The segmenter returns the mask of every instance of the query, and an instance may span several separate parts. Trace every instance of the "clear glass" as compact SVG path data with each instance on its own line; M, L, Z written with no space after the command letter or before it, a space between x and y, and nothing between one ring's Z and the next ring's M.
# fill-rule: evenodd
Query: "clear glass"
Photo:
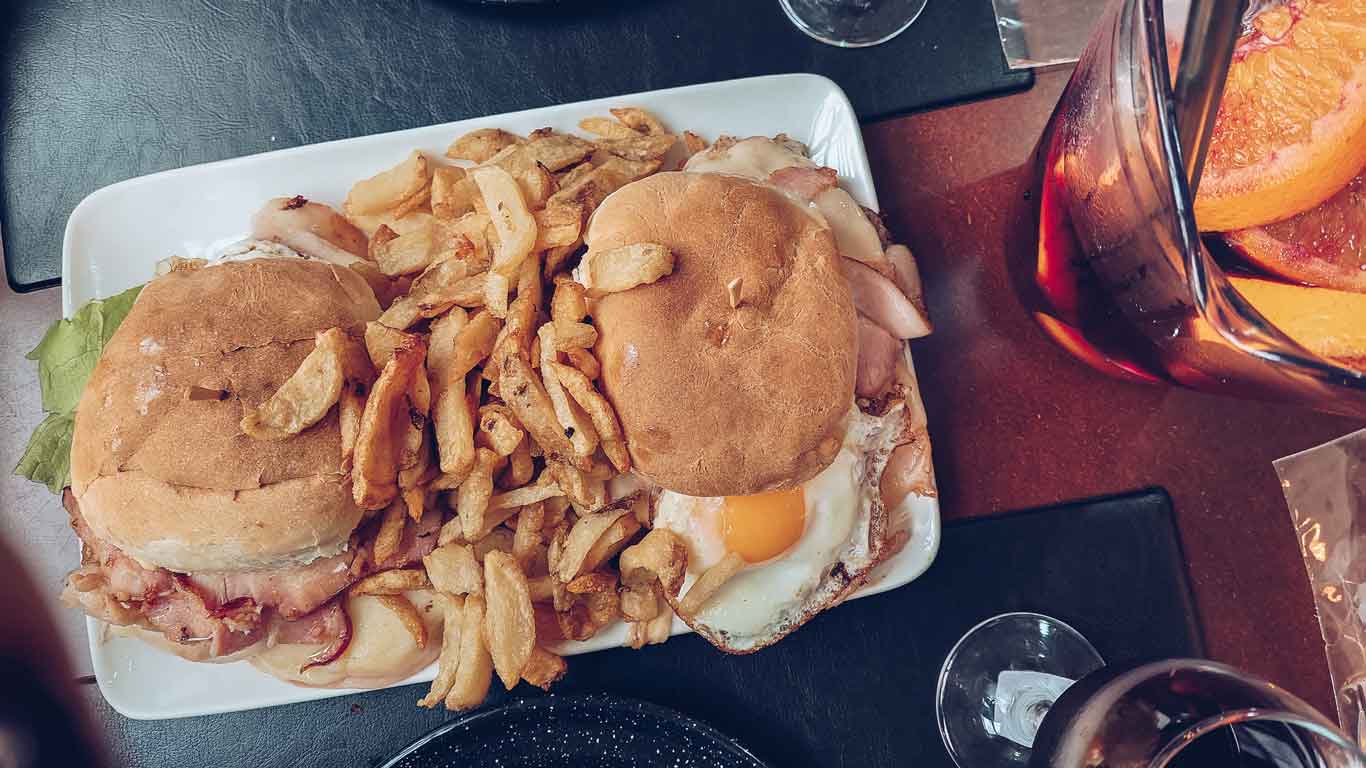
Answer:
M1321 410L1366 417L1366 373L1317 356L1287 337L1244 300L1204 248L1193 215L1192 200L1178 157L1162 0L1114 0L1101 19L1062 96L1038 147L1039 177L1026 204L1036 213L1037 239L1016 267L1024 298L1045 331L1070 352L1100 370L1125 378L1178 384L1211 392L1305 404Z
M959 768L1092 768L1365 768L1366 756L1328 720L1298 697L1272 684L1219 663L1188 658L1106 667L1086 638L1061 621L1037 614L1012 613L991 618L970 630L946 657L937 689L937 717L946 748Z
M885 42L900 34L914 22L925 8L927 0L780 0L780 4L792 23L809 36L821 42L838 47L867 47Z
M1071 682L1105 666L1102 657L1080 633L1061 621L1037 613L1008 613L988 619L967 632L947 655L938 680L936 712L940 734L954 762L962 768L1028 765L1034 734L1052 704Z

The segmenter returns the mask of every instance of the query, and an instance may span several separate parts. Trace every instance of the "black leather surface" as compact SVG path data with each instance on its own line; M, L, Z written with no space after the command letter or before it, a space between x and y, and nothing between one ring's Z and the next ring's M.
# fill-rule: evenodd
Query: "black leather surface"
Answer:
M617 650L571 658L569 674L557 692L606 692L655 702L707 722L751 748L763 761L791 768L890 766L952 767L938 736L934 713L935 684L942 660L959 637L982 619L1006 611L1031 610L1057 616L1085 634L1110 663L1201 654L1202 647L1168 497L1160 490L947 526L937 561L923 577L900 589L846 604L820 616L781 643L751 656L724 656L695 636L682 636L643 651ZM415 686L259 711L164 722L130 722L110 710L93 685L84 690L108 737L115 765L156 767L372 766L453 715L413 707L426 688ZM507 699L500 691L489 703Z
M0 0L0 95L4 109L0 148L0 214L10 283L19 291L50 284L59 277L62 234L68 214L85 195L112 182L169 168L298 145L578 100L751 75L804 71L826 74L843 86L864 120L1027 85L1033 76L1006 71L989 0L933 0L911 29L885 46L847 51L811 41L789 23L776 0L571 0L547 6L477 7L454 0Z

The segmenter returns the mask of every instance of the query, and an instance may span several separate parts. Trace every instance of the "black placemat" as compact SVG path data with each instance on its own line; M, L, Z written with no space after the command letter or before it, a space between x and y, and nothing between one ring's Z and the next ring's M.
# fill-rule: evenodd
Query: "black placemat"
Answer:
M1202 646L1168 496L1158 489L1149 491L947 526L939 555L928 573L903 588L847 604L822 615L779 644L751 656L724 656L695 636L682 636L643 651L617 650L575 657L557 692L606 692L654 702L703 720L750 747L761 760L786 767L877 766L952 766L934 724L934 691L940 664L959 636L983 619L1001 612L1027 610L1055 615L1084 633L1110 663L1202 654ZM413 707L425 688L414 686L254 712L157 722L130 721L111 711L91 685L85 691L104 723L117 764L133 766L372 766L453 715ZM499 691L489 703L506 700Z
M299 145L599 97L754 75L805 71L828 75L844 88L864 120L1025 86L1033 76L1006 69L989 0L932 0L910 30L881 47L843 50L816 43L791 25L775 0L570 0L556 4L498 8L445 0L206 0L9 0L0 4L0 97L4 112L0 143L0 222L10 284L20 291L48 285L59 279L62 231L70 211L86 194L116 181L174 167ZM156 226L155 212L148 211L147 226Z

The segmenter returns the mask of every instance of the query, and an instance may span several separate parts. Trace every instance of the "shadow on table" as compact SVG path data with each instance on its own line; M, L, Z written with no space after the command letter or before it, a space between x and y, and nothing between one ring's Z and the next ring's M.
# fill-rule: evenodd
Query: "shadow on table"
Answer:
M510 2L499 2L495 0L433 0L437 5L473 15L505 18L511 20L559 20L563 21L585 19L614 14L623 11L635 11L648 6L661 4L662 0L588 0L561 2L554 0L514 0Z

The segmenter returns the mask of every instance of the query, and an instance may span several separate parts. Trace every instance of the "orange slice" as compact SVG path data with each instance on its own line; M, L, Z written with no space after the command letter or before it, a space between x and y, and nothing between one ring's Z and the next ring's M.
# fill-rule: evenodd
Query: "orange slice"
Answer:
M1366 294L1352 293L1323 288L1314 288L1258 279L1231 277L1234 287L1267 319L1287 335L1311 351L1358 369L1366 370Z
M1241 255L1264 270L1299 282L1336 289L1366 293L1366 172L1352 179L1342 190L1317 207L1283 221L1259 227L1225 233L1223 238Z
M1366 165L1366 0L1291 0L1263 11L1253 19L1253 30L1239 41L1230 70L1195 203L1196 221L1203 231L1223 231L1258 226L1285 219L1318 205L1336 193Z

